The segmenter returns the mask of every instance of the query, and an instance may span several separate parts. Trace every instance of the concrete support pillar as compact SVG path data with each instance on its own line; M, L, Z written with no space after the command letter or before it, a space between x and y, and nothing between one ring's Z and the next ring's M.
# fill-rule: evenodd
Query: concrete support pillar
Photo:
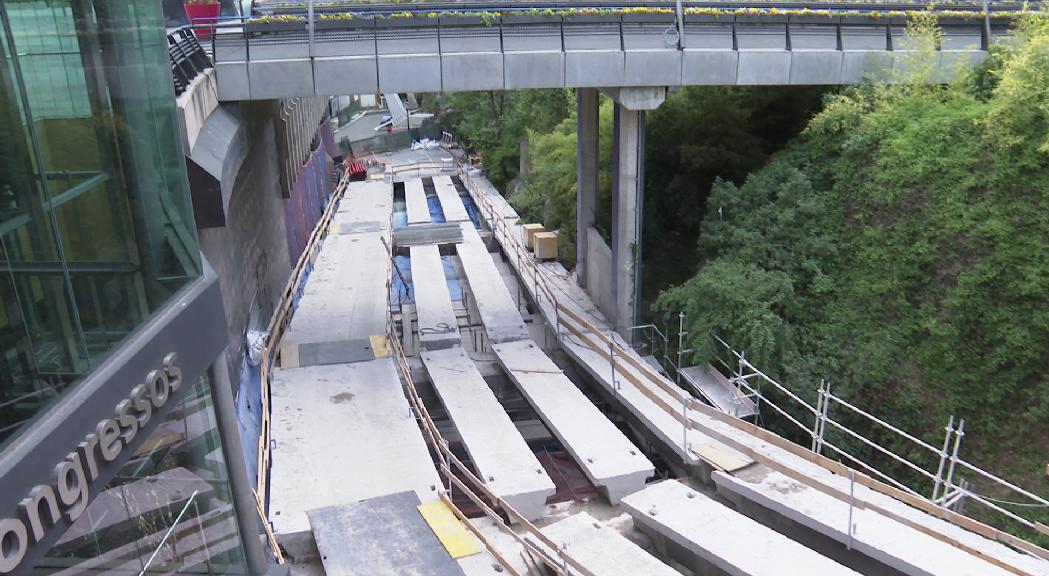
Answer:
M596 205L598 185L599 141L599 92L593 88L582 88L577 90L577 223L576 238L577 254L576 277L580 286L587 288L587 271L588 229L595 224Z
M632 340L630 327L636 324L640 297L640 273L642 217L644 181L644 111L629 109L617 102L615 106L613 168L612 227L612 287L615 310L615 330L628 340Z

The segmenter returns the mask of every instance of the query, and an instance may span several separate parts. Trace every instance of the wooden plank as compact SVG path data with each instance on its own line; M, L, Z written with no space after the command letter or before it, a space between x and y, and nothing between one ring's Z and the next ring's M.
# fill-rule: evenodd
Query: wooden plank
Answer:
M492 556L496 558L505 569L513 576L522 576L490 541L485 536L453 503L448 495L443 490L440 494L441 500L468 530L470 530L485 547Z

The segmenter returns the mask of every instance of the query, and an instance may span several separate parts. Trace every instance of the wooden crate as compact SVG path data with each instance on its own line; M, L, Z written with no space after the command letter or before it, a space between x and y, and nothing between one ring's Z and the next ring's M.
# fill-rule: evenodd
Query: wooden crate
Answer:
M534 243L534 253L536 258L543 260L556 259L558 255L558 232L543 232L535 233L533 237Z
M533 238L535 234L545 232L545 228L542 224L534 223L522 225L522 233L526 248L530 250L534 249Z

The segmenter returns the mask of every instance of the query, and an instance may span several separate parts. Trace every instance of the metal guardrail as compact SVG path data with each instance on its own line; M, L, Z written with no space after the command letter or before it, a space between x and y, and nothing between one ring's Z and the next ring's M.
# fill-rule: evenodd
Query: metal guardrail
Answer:
M212 62L194 34L191 26L185 26L171 32L167 35L168 43L168 51L176 97L181 95L198 75L213 67Z

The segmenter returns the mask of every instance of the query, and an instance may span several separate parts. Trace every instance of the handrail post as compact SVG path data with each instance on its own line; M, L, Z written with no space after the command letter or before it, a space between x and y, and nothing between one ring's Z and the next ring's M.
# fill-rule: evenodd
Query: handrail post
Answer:
M824 443L824 438L826 423L828 418L830 402L833 398L831 390L831 384L827 381L823 386L823 400L820 412L818 418L819 424L819 428L817 432L816 454L821 454Z
M960 419L957 429L955 431L955 437L947 475L945 480L944 493L945 495L949 489L953 487L953 476L956 464L958 460L958 454L961 441L965 434L964 429L965 419Z
M682 360L683 340L685 334L683 326L685 315L684 311L679 311L679 318L678 347L676 357L677 355L677 362L675 374L676 382L680 387L681 381Z
M948 449L950 446L950 439L953 432L954 415L951 415L948 423L945 429L945 436L943 446L940 452L938 466L934 481L934 485L931 497L931 501L935 502L939 496L939 492L943 482L943 475L944 469L948 455Z
M819 432L823 405L825 401L824 390L825 381L822 378L818 390L816 411L813 428L811 434L811 446L810 450L818 454L820 446L817 439L819 435Z
M315 32L314 18L315 14L314 9L314 0L308 0L308 34L309 56L312 59L315 53L314 46L314 30Z

